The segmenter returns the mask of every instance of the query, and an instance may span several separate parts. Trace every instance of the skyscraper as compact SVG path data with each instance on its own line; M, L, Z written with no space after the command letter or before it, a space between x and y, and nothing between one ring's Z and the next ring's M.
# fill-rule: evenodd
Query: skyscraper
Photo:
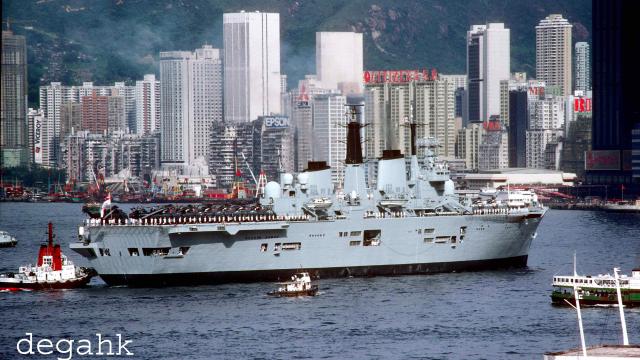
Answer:
M363 53L363 37L362 33L349 32L316 32L316 73L318 80L323 88L330 89L340 89L345 96L351 93L362 93Z
M575 90L586 91L591 91L590 56L590 51L589 44L585 42L577 42L575 45L575 65L574 69L575 73Z
M242 12L238 13L227 13L223 15L224 61L224 110L225 122L244 122L251 121L262 115L279 114L281 109L280 38L279 13Z
M565 96L572 94L572 39L571 34L572 26L568 21L559 14L551 14L541 21L536 27L536 79L546 82L547 92L554 93Z
M186 165L196 164L196 159L203 159L197 163L205 163L209 157L211 127L214 123L222 121L222 67L219 49L215 49L207 45L193 53L186 51L160 52L161 97L161 131L162 135L161 158L162 163L165 168L174 168L179 171L184 171Z
M467 104L465 108L464 123L475 122L482 122L489 119L493 115L501 115L500 88L500 81L510 79L510 30L505 28L503 23L490 23L486 25L473 25L467 33Z
M125 114L125 124L123 130L132 133L136 133L136 107L135 86L129 86L122 82L115 82L114 86L111 89L111 96L119 96L123 97L124 102Z
M157 131L160 126L160 82L156 80L155 74L148 74L140 81L136 81L135 89L136 107L136 133L141 135L151 133Z
M558 165L559 159L553 159L552 163L549 163L545 153L552 147L555 149L564 134L565 118L565 113L564 98L560 96L545 95L545 97L529 100L529 125L526 134L526 166L530 168L546 168L557 169Z
M2 167L28 166L29 160L29 154L27 112L27 63L26 40L24 36L15 35L10 31L2 30L2 41L1 96L1 103L2 115L0 121L1 135L0 133L1 163Z
M316 95L313 100L313 132L314 140L312 153L314 161L326 161L331 168L332 176L332 180L334 184L341 184L343 180L344 166L344 160L346 157L346 119L345 112L346 96L338 94Z
M593 104L592 151L588 153L585 162L587 172L586 179L588 183L596 184L617 185L609 188L609 197L614 189L620 192L620 183L625 185L625 195L633 191L640 192L640 169L633 173L632 148L633 129L640 127L640 109L637 104L637 88L640 81L640 74L637 70L635 50L640 42L640 29L637 24L637 15L640 8L640 3L633 1L610 0L608 1L593 1L592 19L593 29Z
M526 167L526 156L525 152L526 146L526 132L528 128L529 113L528 106L528 88L509 90L509 135L508 139L509 143L509 167L518 167L522 168Z

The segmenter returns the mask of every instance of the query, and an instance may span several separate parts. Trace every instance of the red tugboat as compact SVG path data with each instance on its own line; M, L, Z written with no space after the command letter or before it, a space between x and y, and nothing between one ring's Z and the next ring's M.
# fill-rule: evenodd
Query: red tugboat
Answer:
M96 273L94 269L90 268L78 267L62 253L60 245L53 243L53 226L50 222L48 225L48 243L41 245L36 266L29 265L20 267L18 273L10 273L0 274L0 291L38 290L55 289L67 289L81 287L87 284Z

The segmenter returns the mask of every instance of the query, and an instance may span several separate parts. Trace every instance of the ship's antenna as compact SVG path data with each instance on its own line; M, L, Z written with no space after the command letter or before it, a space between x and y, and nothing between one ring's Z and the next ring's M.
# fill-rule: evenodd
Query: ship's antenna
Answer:
M576 253L574 250L574 262L573 260L574 270L573 268L574 272L574 276L577 276L576 265Z
M622 298L621 294L620 283L618 274L621 269L616 267L612 270L614 271L614 275L616 287L618 303L619 310L622 330L623 336L623 345L628 347L629 343L625 318L624 314Z

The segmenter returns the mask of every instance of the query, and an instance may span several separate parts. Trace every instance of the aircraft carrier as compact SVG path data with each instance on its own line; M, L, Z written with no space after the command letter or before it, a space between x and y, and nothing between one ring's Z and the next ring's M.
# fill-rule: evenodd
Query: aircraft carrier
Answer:
M378 161L375 187L366 183L360 136L362 124L358 119L359 107L350 106L344 180L340 190L333 189L330 168L323 162L309 162L308 169L298 174L282 174L279 182L268 182L258 202L253 206L195 205L179 207L169 206L147 209L136 209L127 214L117 209L109 209L100 219L88 219L79 227L78 240L70 247L85 258L108 285L159 286L282 280L303 269L315 277L333 277L420 274L454 271L466 271L526 266L530 246L546 210L532 193L510 193L501 201L465 202L456 195L447 165L436 160L434 142L416 140L415 129L412 125L412 154L406 158L397 150L386 150ZM416 153L419 146L424 154L419 159Z

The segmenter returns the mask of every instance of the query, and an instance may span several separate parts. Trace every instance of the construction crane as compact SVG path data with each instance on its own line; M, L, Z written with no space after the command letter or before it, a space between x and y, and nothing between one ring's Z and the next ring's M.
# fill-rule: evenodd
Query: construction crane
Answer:
M248 169L253 180L256 185L256 197L257 197L264 194L264 186L265 188L267 182L266 175L262 169L260 172L259 177L257 180L252 170L247 161L246 157L242 151L241 154L245 163L245 164Z

